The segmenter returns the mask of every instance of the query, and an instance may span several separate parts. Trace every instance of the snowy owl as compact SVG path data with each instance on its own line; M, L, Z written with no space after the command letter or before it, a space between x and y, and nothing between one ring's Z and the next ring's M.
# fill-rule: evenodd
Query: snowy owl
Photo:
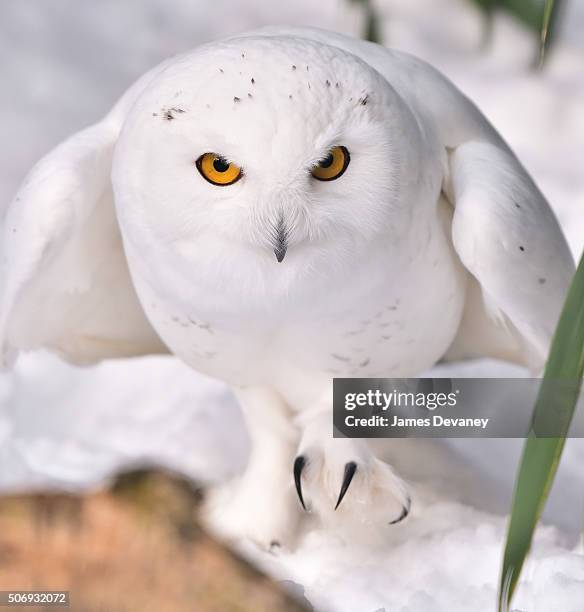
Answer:
M302 512L310 508L324 520L339 518L396 526L411 507L408 487L389 465L376 458L364 440L332 438L332 377L413 377L440 360L490 356L541 369L574 267L564 236L547 202L514 155L478 109L445 78L422 60L375 44L316 29L268 28L206 45L162 63L136 82L103 120L68 139L34 167L8 209L3 226L0 325L3 361L9 365L18 351L46 347L74 363L89 364L105 358L171 352L198 371L229 383L240 402L253 446L247 467L223 511L225 533L247 536L264 545L291 545Z

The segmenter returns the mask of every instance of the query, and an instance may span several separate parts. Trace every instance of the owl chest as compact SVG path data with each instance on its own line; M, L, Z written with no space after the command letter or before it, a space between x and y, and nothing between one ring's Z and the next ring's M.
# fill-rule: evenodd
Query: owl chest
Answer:
M213 309L199 309L195 304L187 310L172 308L155 293L145 294L145 290L140 291L149 319L172 352L197 370L233 384L265 384L294 372L302 381L306 378L341 376L404 376L413 375L437 361L451 342L460 321L464 291L457 270L446 267L427 279L400 284L384 279L372 284L366 295L355 295L349 291L325 292L310 303L284 311L261 312L243 315L235 304L232 312L216 314Z
M286 355L293 356L294 362L309 371L318 371L329 377L403 377L414 376L433 365L439 360L452 342L460 323L464 302L464 274L459 275L457 270L451 270L434 281L426 284L423 292L416 283L397 291L392 290L391 286L381 287L370 295L368 300L354 303L349 311L311 322L302 328L293 329L283 338L281 347Z

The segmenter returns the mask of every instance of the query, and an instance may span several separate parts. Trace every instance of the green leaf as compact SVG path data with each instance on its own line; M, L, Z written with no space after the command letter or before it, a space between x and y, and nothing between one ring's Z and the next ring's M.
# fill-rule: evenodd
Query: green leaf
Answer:
M544 18L545 6L549 0L499 0L501 8L505 10L521 21L524 25L535 31L539 35L541 31Z
M485 13L490 14L497 10L500 10L508 12L530 29L534 30L539 34L542 27L544 12L544 4L550 0L473 0Z
M545 53L553 40L562 0L472 0L472 2L480 7L485 14L488 22L492 19L493 13L497 10L502 10L512 15L525 26L537 34L539 41L537 64L541 67L545 57Z
M574 277L558 324L553 338L550 352L533 414L531 429L525 444L517 477L503 560L499 592L499 612L507 612L532 540L533 534L553 482L580 392L584 370L584 255ZM549 438L537 437L537 432L548 431L551 424L557 437Z
M382 38L379 27L380 23L378 15L372 3L372 0L350 0L350 2L362 5L365 18L365 26L363 36L365 40L382 44Z

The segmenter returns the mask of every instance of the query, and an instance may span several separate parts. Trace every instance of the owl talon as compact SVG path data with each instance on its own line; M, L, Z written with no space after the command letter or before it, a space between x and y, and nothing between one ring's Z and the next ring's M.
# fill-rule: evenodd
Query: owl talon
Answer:
M306 464L306 459L302 454L295 458L293 470L294 474L294 478L297 494L303 509L306 511L307 509L303 498L302 489L301 478L302 472Z
M345 467L344 475L342 484L338 499L336 504L334 510L337 510L347 491L350 485L355 473L357 469L357 464L351 461L346 464Z
M397 518L392 521L389 522L389 525L393 525L398 523L405 519L408 515L410 511L411 505L411 499L408 495L406 502L407 503L403 506L401 514Z

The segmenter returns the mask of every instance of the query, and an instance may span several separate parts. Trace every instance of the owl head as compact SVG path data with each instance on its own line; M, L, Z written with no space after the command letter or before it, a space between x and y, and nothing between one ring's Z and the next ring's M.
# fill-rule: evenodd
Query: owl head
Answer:
M363 251L362 245L404 237L428 184L421 168L425 167L423 137L415 116L387 80L361 59L336 47L299 38L258 36L237 38L208 45L170 61L145 87L127 113L116 149L113 178L116 203L126 240L161 245L178 264L204 258L228 264L230 259L243 260L269 274L282 274L282 267L305 270L329 262L341 263Z

